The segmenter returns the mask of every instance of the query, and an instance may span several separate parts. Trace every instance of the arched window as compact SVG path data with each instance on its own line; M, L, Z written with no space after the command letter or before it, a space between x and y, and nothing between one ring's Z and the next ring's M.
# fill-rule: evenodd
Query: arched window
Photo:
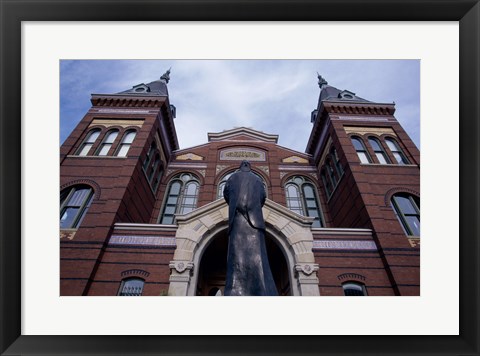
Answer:
M223 176L217 188L217 199L223 198L223 192L227 181L233 173L237 172L238 170L225 174L227 175ZM264 186L265 191L267 194L267 187L265 182L262 176L259 175L259 174L252 170L251 172L261 179L262 182Z
M377 138L373 137L369 137L368 140L375 153L376 157L380 164L388 164L391 162L390 161L381 144Z
M162 215L161 214L160 224L174 224L174 214L185 214L195 209L197 204L198 194L200 185L197 179L189 173L183 173L176 176L171 180Z
M60 195L61 199L60 204L60 228L62 229L77 228L81 223L92 201L93 195L93 190L90 186L84 185L77 185L63 190Z
M315 187L307 180L303 177L299 176L295 176L288 180L285 187L287 207L298 214L316 218L312 224L312 227L323 227L324 225L316 194Z
M346 296L366 296L366 289L364 285L360 283L354 282L349 282L342 284L342 285L345 297Z
M99 147L98 148L96 152L97 157L98 156L106 156L108 153L113 143L118 135L119 131L119 130L114 129L116 130L112 130L108 131Z
M399 221L403 228L406 234L410 236L420 236L420 200L415 196L403 193L399 193L394 195L390 201Z
M372 162L370 157L364 145L362 140L358 137L353 136L355 137L351 137L351 139L353 146L354 146L361 163L367 163L367 164Z
M124 135L121 142L118 147L117 149L116 156L122 157L126 157L130 148L131 145L136 135L136 131L134 130L128 130Z
M127 278L129 279L124 279L121 284L118 294L120 296L141 296L143 291L144 283L145 283L143 279L137 278Z
M76 155L81 156L86 156L89 152L92 147L99 136L101 131L100 129L92 129L87 135L85 139L78 149Z
M409 164L409 162L405 155L401 149L396 141L391 138L386 138L385 141L386 142L388 147L392 153L398 164Z

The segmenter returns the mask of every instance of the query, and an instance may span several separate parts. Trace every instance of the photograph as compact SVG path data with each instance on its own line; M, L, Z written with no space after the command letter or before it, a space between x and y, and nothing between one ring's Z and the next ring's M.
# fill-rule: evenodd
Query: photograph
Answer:
M0 291L0 355L417 355L480 356L479 226L480 58L480 0L263 1L90 1L0 1L3 22L0 31L0 173Z
M59 61L60 88L60 296L368 296L420 296L420 60L341 59L335 60L190 60L83 60L63 59Z

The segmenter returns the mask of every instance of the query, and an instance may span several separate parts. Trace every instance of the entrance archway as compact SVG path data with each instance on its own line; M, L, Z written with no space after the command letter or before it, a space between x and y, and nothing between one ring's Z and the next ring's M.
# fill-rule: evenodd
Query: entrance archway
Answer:
M173 259L170 264L170 278L169 295L178 296L211 295L220 295L224 286L226 268L228 216L228 207L225 201L219 199L187 214L176 216L178 227L176 234L176 248ZM267 250L271 261L272 270L280 295L291 295L295 296L306 295L312 296L319 295L317 272L318 268L312 251L313 243L313 236L311 232L311 226L313 218L300 216L292 212L285 207L267 199L262 210L266 225Z
M228 240L227 229L223 229L214 236L206 248L200 260L195 295L200 296L219 296L224 294L224 290L226 277L227 260ZM288 271L288 264L283 251L272 236L267 233L266 240L267 253L270 267L272 272L279 296L286 296L291 295L291 283Z

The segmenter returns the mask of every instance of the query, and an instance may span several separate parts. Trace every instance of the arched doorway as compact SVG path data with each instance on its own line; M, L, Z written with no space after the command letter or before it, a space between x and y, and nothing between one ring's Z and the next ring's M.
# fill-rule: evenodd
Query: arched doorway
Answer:
M169 295L175 296L220 295L224 286L226 267L228 219L228 206L224 200L218 199L187 214L176 216L178 226L175 237L176 247L173 260L169 264L171 272L170 276ZM280 295L288 295L297 296L306 295L310 296L319 295L317 272L318 266L315 261L312 249L313 245L313 236L311 230L313 218L300 216L293 213L287 208L267 199L262 210L266 225L266 244L272 270Z
M196 293L197 296L223 296L225 284L227 263L228 237L227 228L218 233L212 239L210 243L206 248L201 259L198 271L198 275ZM282 251L271 235L267 233L266 238L267 255L279 296L283 296L292 295L290 279L288 272L288 264Z

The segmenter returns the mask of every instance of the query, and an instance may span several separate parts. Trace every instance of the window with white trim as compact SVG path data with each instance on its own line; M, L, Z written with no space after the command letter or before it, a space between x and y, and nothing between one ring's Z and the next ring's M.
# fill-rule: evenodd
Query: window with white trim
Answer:
M399 193L392 196L391 202L392 206L401 225L406 234L410 236L420 236L420 199L412 195L404 193Z
M363 163L367 164L372 163L372 161L365 146L363 142L359 137L353 136L352 135L351 140L353 145L357 153L359 159L361 163Z
M287 207L291 210L300 215L314 217L315 219L312 224L312 227L323 227L324 225L321 211L318 202L315 186L304 177L300 176L294 176L287 181L285 185L286 199Z
M92 129L86 136L86 137L80 146L77 150L76 155L81 156L87 156L100 134L101 133L101 129Z
M380 164L389 164L391 163L382 145L378 139L374 137L369 137L368 140L376 156L376 157Z
M175 214L185 214L195 209L197 204L200 183L196 177L189 173L183 173L174 177L170 182L163 209L160 219L160 224L174 224Z
M398 164L400 164L405 165L410 163L398 144L394 139L390 138L386 138L385 141L386 142L388 147L392 153Z
M136 131L134 130L129 130L127 131L126 131L118 147L115 155L119 157L126 157L136 135Z
M114 129L107 132L102 142L97 149L95 155L100 156L107 156L109 151L113 144L113 143L118 135L119 131L118 129Z
M77 228L81 223L92 202L93 196L93 189L87 185L76 185L63 190L60 195L61 200L60 203L60 229L68 229Z

